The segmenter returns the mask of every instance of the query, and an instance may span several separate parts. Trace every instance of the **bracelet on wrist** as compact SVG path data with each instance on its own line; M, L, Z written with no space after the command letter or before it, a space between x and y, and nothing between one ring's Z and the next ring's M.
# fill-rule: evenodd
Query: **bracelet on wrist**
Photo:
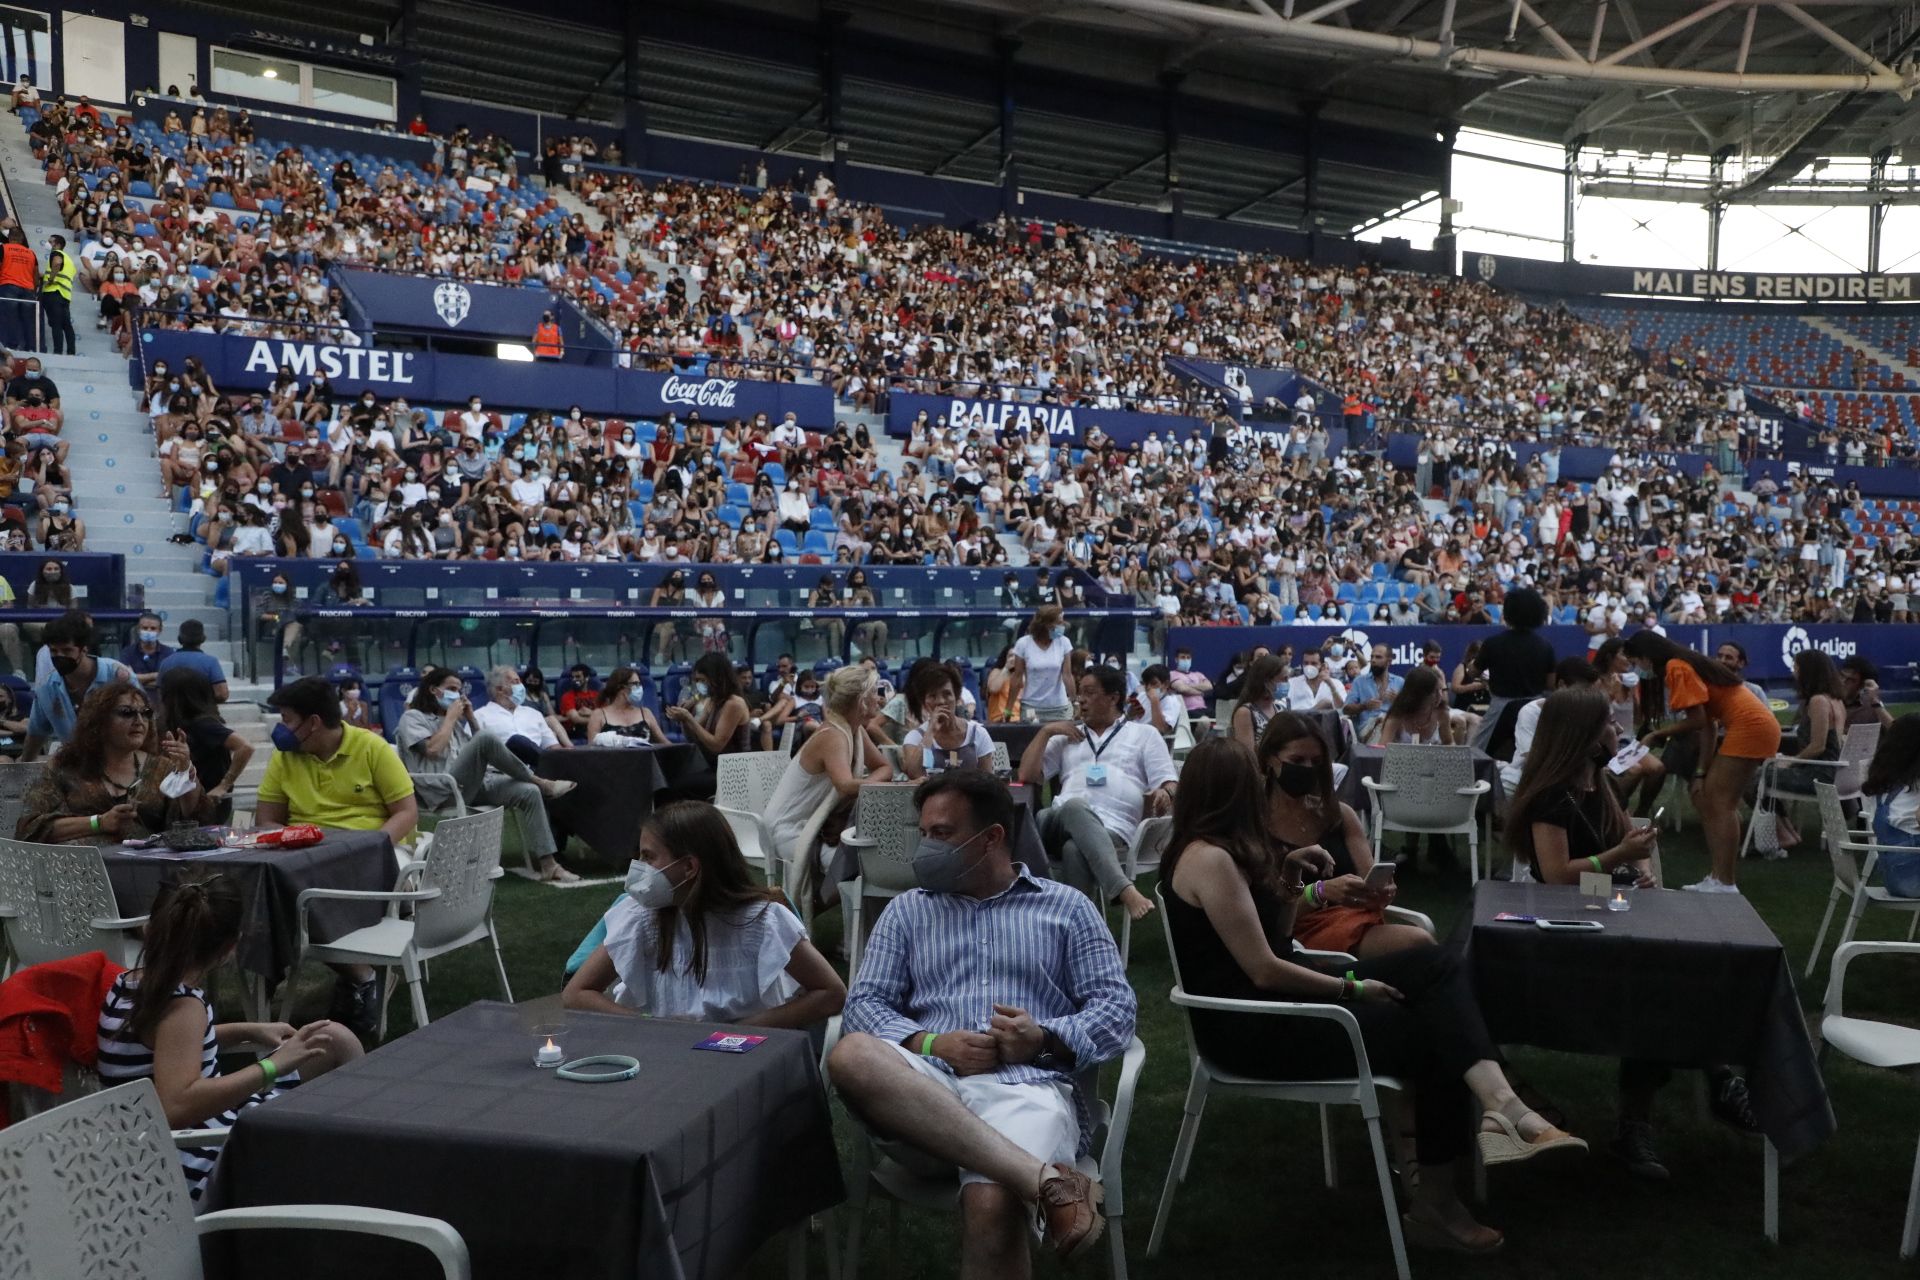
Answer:
M1587 859L1591 864L1595 872L1606 875L1607 871L1599 855L1589 855Z
M263 1057L257 1061L262 1070L265 1080L266 1087L273 1088L276 1084L279 1072L277 1065L268 1057Z
M932 1056L933 1046L937 1038L937 1033L927 1032L923 1037L919 1050L921 1056Z

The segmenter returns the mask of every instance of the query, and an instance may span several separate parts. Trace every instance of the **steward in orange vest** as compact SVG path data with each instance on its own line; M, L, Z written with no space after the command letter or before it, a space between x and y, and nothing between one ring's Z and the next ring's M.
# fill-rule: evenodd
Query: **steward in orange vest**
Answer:
M533 336L533 352L536 359L560 360L564 353L564 343L561 331L551 312L545 312Z

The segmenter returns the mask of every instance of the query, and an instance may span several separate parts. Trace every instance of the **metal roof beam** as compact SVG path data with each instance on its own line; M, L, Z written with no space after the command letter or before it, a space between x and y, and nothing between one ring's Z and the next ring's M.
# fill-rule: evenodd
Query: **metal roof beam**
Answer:
M1231 219L1246 211L1284 195L1305 184L1305 176L1301 175L1260 193L1259 195L1236 206L1219 216L1227 219Z

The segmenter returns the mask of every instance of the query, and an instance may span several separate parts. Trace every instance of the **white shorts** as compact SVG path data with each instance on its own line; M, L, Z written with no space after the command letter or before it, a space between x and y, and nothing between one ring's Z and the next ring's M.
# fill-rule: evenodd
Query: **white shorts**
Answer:
M1067 1081L1009 1084L989 1075L959 1077L897 1043L891 1046L924 1076L943 1085L967 1110L1014 1144L1046 1164L1061 1163L1073 1168L1079 1144L1079 1126L1071 1085ZM876 1136L876 1143L890 1156L917 1170L925 1170L929 1159L909 1144ZM960 1172L960 1183L988 1183L994 1180L964 1168Z

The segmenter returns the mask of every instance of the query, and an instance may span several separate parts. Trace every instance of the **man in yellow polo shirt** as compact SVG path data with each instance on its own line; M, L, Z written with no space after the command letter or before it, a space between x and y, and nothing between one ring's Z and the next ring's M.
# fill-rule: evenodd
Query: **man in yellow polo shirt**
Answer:
M322 677L307 677L281 687L266 700L281 716L272 734L275 751L257 791L256 821L262 826L302 823L354 830L382 830L397 843L415 831L418 815L413 783L393 748L377 734L344 724L334 686ZM368 1036L377 1028L380 999L376 972L367 965L337 966L343 980L335 994L331 1017Z

